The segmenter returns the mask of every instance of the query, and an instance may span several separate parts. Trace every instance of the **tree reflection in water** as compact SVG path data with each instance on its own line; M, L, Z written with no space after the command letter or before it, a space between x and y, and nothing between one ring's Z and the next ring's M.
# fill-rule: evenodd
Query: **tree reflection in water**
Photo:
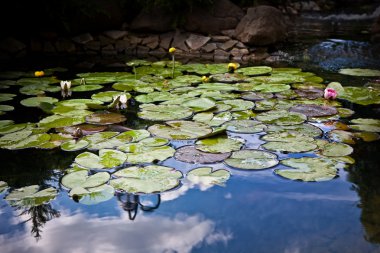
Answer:
M60 212L56 210L52 207L50 203L46 204L44 204L37 206L33 206L25 209L24 207L20 207L16 208L19 210L23 209L19 216L29 216L29 218L22 222L26 223L30 221L32 224L31 234L35 237L37 241L42 238L41 232L42 234L42 229L45 223L53 219L53 218L57 218L60 217Z
M150 212L153 211L159 207L161 202L161 198L160 194L148 195L138 195L130 193L125 193L117 192L116 194L117 198L121 203L123 210L127 211L129 216L130 221L135 219L138 212L139 206L142 211L146 211ZM153 196L154 196L156 197L155 202L153 200L151 205L146 204L146 202L151 201Z
M356 163L349 172L349 180L355 184L353 188L358 194L360 196L361 202L359 206L362 210L361 215L361 221L365 230L365 239L372 243L380 243L380 183L380 172L379 168L380 160L379 154L380 150L379 146L374 143L369 143L365 145L358 145L355 150L355 156Z

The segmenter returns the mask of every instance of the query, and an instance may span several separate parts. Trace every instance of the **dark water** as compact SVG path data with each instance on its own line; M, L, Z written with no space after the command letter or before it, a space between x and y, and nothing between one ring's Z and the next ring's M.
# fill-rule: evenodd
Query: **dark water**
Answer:
M353 157L358 161L346 170L340 169L338 178L330 181L314 183L295 182L278 177L272 173L275 168L259 171L241 171L228 168L232 175L225 185L201 188L186 182L178 189L157 195L146 195L138 197L130 197L131 202L136 202L135 208L128 211L127 196L122 194L108 201L90 206L74 202L68 195L67 191L60 188L59 179L78 153L63 152L58 150L44 151L33 149L14 151L0 150L1 167L0 178L14 188L35 184L51 186L59 189L59 195L48 204L26 210L13 208L3 199L6 193L0 194L0 253L6 253L115 252L248 252L282 252L286 253L307 252L380 252L380 142L355 144ZM361 78L343 77L335 73L333 68L326 68L313 61L303 61L295 57L292 62L285 62L281 65L298 65L307 70L313 70L327 81L340 81L347 85L363 85L369 79ZM378 108L346 105L362 116L379 118ZM24 108L23 114L8 114L23 122L30 120L36 123L39 112ZM172 166L185 173L191 169L200 166L179 162L172 158L163 162L163 165ZM260 143L249 135L239 135L247 140L246 145L252 148L257 147ZM225 168L224 164L214 164L213 168ZM135 121L131 125L142 126L144 122ZM1 119L9 118L1 115ZM182 144L172 143L177 146Z

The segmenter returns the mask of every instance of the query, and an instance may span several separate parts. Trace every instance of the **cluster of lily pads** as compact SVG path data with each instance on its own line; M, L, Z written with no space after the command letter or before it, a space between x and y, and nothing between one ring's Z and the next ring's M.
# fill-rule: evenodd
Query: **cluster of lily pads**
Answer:
M172 61L151 62L143 60L137 60L126 63L134 68L129 72L101 72L79 73L76 78L69 81L72 94L91 91L90 97L60 99L53 95L61 90L60 81L55 75L67 70L61 68L44 70L43 75L34 76L24 72L0 72L0 89L17 89L21 95L31 96L20 101L22 106L40 108L45 114L38 122L15 123L11 120L0 120L0 148L12 150L31 148L46 149L60 149L66 152L81 151L61 179L60 184L69 191L69 195L86 204L92 204L107 200L114 196L115 190L135 194L159 193L180 187L184 179L200 184L222 184L228 180L232 169L249 170L259 170L277 167L272 172L284 178L309 182L330 180L337 177L339 169L355 162L349 155L354 151L352 147L357 141L375 141L379 139L380 119L352 118L355 112L341 105L343 100L362 105L380 104L380 90L378 86L354 87L344 87L338 83L325 84L322 78L310 72L304 72L298 68L274 68L267 66L237 67L231 70L226 64L184 64ZM53 199L58 192L53 188L42 189L35 185L11 191L5 198L14 204L36 205ZM125 127L127 108L114 106L116 99L122 95L138 105L137 117L149 123L146 128L130 130ZM165 160L171 159L200 166L183 175L182 171L165 165ZM324 99L323 95L326 88L336 89L338 95L337 100ZM13 100L19 95L12 93L0 93L0 103ZM225 163L225 169L214 170L206 164ZM14 107L1 104L0 111L4 115ZM298 158L291 157L294 153L303 154ZM6 188L6 182L0 182L0 187ZM254 144L258 144L257 148L247 148ZM257 137L259 143L251 143Z

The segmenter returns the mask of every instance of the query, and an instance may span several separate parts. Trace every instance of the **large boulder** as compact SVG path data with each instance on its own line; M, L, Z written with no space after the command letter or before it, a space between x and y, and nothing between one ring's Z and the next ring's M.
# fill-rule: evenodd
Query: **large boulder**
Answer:
M213 5L209 7L199 6L195 6L190 12L186 14L185 19L184 29L188 31L196 32L204 34L220 34L220 31L223 30L234 29L244 15L244 13L242 9L228 0L220 0L216 1L215 0Z
M269 45L274 44L283 40L286 38L287 30L286 20L281 11L276 8L271 6L260 6L249 8L246 15L242 18L240 22L237 26L235 32L235 37L239 40L248 45L265 46Z
M163 8L159 7L154 8L142 10L136 18L131 22L130 29L132 30L148 32L165 32L173 30L174 20L174 15L170 13Z

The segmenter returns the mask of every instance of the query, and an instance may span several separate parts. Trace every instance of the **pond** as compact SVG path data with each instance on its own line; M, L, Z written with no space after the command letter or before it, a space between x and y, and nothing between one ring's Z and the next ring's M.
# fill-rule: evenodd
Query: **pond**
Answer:
M300 252L380 252L380 169L379 145L380 119L380 65L375 61L342 61L351 63L344 68L341 60L319 60L302 55L296 60L262 66L222 63L185 63L169 60L155 61L128 59L124 67L112 70L104 68L88 71L63 64L31 64L1 72L0 155L1 159L0 182L0 238L1 252ZM325 41L308 50L321 56L321 49L336 42L335 51L341 41ZM332 94L325 94L325 88L333 88Z

